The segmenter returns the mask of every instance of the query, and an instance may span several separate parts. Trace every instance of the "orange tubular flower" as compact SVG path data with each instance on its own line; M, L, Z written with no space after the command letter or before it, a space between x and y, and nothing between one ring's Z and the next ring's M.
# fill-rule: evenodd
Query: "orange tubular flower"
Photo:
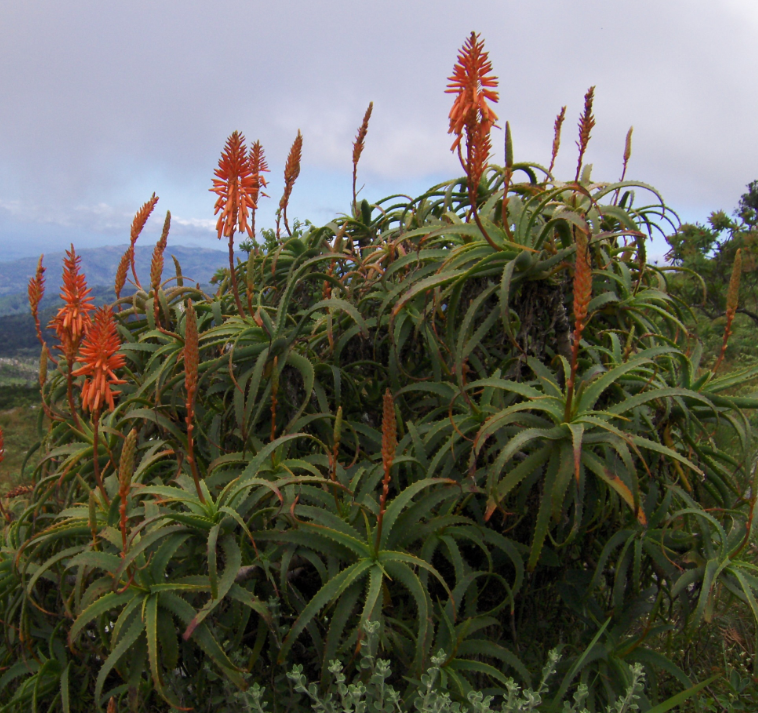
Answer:
M286 230L290 236L291 234L287 218L287 208L294 184L300 173L303 139L299 129L298 133L291 147L285 166L284 176L285 186L283 195L280 200L276 231L277 239L279 236L279 217L283 217Z
M487 102L497 103L499 97L494 88L498 86L498 79L490 74L492 66L477 34L472 32L460 52L446 91L457 95L449 115L450 121L449 133L453 133L457 136L450 149L458 149L465 129L468 143L473 139L472 130L480 124L487 125L487 130L493 126L498 118Z
M81 257L76 255L73 244L64 259L63 282L60 295L65 303L51 322L61 343L61 348L67 360L71 361L75 356L79 346L91 323L90 312L94 309L93 298L87 296L92 291L86 287L86 277L79 272Z
M258 201L260 197L270 197L263 190L268 184L263 172L269 172L269 168L260 141L256 141L252 146L250 150L249 159L250 168L253 179L253 190L251 194L253 205L251 212L251 227L250 231L253 238L255 237L255 213L257 209Z
M468 193L474 219L488 243L496 250L500 249L492 240L482 225L477 212L477 200L479 183L487 167L491 152L490 132L498 118L487 102L498 102L498 94L494 89L498 84L498 79L491 74L492 66L477 34L472 32L460 52L446 91L457 95L449 115L450 124L448 133L453 133L456 137L451 147L452 152L457 150L459 159L468 179ZM466 158L462 155L461 142L465 132L466 142Z
M38 311L39 305L44 295L44 285L45 279L44 275L45 269L42 264L43 259L43 255L40 255L36 271L35 276L29 279L28 286L28 297L32 316L34 320L38 339L44 347L45 343L41 330Z
M358 131L356 138L353 145L353 204L355 205L357 201L357 194L356 190L357 180L357 167L364 148L367 131L373 108L373 102L370 102Z
M118 353L122 342L118 336L116 324L111 309L104 306L97 309L93 323L87 334L81 349L80 359L85 364L71 374L74 376L87 375L81 396L83 408L96 412L107 402L109 410L114 410L114 396L121 392L111 390L112 385L126 383L116 377L115 371L125 365L125 355Z
M228 138L217 168L214 173L213 186L210 190L219 196L214 207L214 215L221 212L216 225L219 240L222 236L231 238L236 228L241 232L246 232L252 237L251 229L248 223L248 210L255 207L254 193L256 186L247 154L244 135L236 131Z
M131 226L130 235L130 244L127 252L129 263L135 283L138 287L142 287L136 274L135 259L135 244L159 199L154 192L151 197L136 213ZM120 292L123 287L124 281L119 285L121 266L119 266L119 273L117 273L117 281L116 292L120 297ZM124 271L123 279L125 280L126 274Z

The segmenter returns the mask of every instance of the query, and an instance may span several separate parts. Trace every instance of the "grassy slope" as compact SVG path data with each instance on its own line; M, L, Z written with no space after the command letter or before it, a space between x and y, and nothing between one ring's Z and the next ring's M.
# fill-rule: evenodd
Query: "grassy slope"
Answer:
M40 405L39 391L37 387L38 373L38 362L36 358L0 358L0 427L4 435L5 457L0 466L0 492L4 492L20 482L22 464L30 447L37 442L37 421Z
M3 432L5 441L5 457L0 466L0 492L4 492L21 482L21 467L28 451L38 440L37 431L37 420L40 408L39 404L36 405L20 405L12 409L0 411L0 428ZM27 476L30 472L30 467L28 463L26 470Z

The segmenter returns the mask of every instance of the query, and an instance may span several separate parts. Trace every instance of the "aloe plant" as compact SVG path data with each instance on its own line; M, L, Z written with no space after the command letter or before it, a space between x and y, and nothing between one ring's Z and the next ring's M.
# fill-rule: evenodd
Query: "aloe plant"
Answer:
M231 684L243 690L251 679L274 691L274 710L285 709L304 677L328 685L331 660L342 658L347 678L365 647L365 626L377 624L377 645L394 666L386 678L406 705L431 663L447 701L487 709L477 691L513 693L511 677L532 688L549 649L563 647L554 690L537 683L544 711L581 690L573 705L598 708L624 698L639 663L650 681L663 669L689 691L693 682L653 645L675 615L692 626L708 620L719 595L738 596L758 614L756 573L744 557L758 492L752 471L753 431L747 413L758 401L731 393L758 371L723 376L702 368L684 327L688 306L668 292L668 268L647 264L644 241L676 219L653 188L631 180L596 182L583 162L594 121L589 91L580 123L580 156L575 180L561 182L540 165L513 162L511 128L503 167L485 157L493 117L478 104L456 103L467 121L450 118L465 175L433 187L421 196L354 201L349 212L320 227L289 221L285 209L300 165L297 145L288 164L288 191L280 204L285 233L266 232L266 249L247 241L248 260L232 262L213 295L191 286L178 265L168 281L160 279L170 219L155 251L151 280L115 302L120 364L88 388L88 404L104 386L119 386L113 409L82 409L82 379L96 370L97 346L78 353L62 325L70 356L51 365L42 390L49 426L42 421L32 491L12 502L0 552L0 608L2 612L0 699L5 711L40 705L69 711L102 706L112 698L135 710L155 705L216 705ZM253 233L252 221L240 221L240 185L254 204L265 186L261 144L253 161L238 134L217 173L221 230L233 248L236 226ZM116 290L124 288L134 244L156 198L138 212ZM490 79L475 36L467 44L472 75ZM713 437L714 428L730 428L736 445L727 452Z

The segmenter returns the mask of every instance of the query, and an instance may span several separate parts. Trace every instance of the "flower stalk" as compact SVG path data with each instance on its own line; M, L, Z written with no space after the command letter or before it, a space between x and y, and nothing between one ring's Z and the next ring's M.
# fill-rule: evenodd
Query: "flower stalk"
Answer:
M81 393L82 409L91 411L93 426L93 467L97 486L105 502L110 502L103 484L99 466L99 420L102 407L107 406L109 411L115 409L114 396L121 392L112 390L113 385L127 383L116 376L115 371L125 365L125 356L119 353L121 345L112 311L109 307L103 306L96 310L94 320L86 336L80 352L80 360L85 363L70 375L74 376L86 376Z
M352 180L353 208L355 213L357 213L357 169L360 158L364 149L365 141L369 122L373 108L373 102L370 102L364 116L353 144L353 154L352 158L353 168Z
M233 294L239 315L244 314L239 295L234 260L234 233L238 229L240 233L245 232L252 238L252 229L248 222L248 211L255 206L254 194L256 186L246 148L244 135L235 130L228 138L214 174L213 185L210 191L218 195L214 208L214 215L220 214L216 226L219 240L223 236L228 237L229 267Z
M375 549L378 554L381 540L383 522L391 477L391 470L397 445L397 429L394 400L388 387L383 398L382 441L382 447L381 451L384 474L380 499Z
M72 244L64 259L63 282L60 295L65 305L60 309L49 325L55 329L60 343L58 347L62 352L66 362L67 396L72 418L77 429L81 426L74 402L72 372L75 359L82 340L91 323L90 311L94 310L93 299L88 296L92 289L87 289L85 276L79 272L81 257L76 255Z
M491 72L491 63L478 35L473 31L458 54L458 59L445 92L457 95L449 115L449 133L456 135L450 150L456 151L467 178L467 188L473 217L482 234L493 249L500 250L483 227L477 211L479 184L488 164L491 151L490 132L498 117L487 102L498 102L498 94L495 90L499 81ZM464 160L461 143L465 136L466 156Z
M551 160L548 171L551 175L552 173L560 146L562 125L565 119L566 111L567 106L563 106L554 123L554 136L552 146Z
M192 301L188 300L185 312L185 333L184 356L186 403L187 445L187 457L198 496L202 503L206 502L200 486L200 480L194 452L194 403L198 382L199 348L198 332L196 316Z
M154 249L152 258L150 275L153 294L153 304L154 320L157 327L161 330L159 303L159 293L164 264L164 253L167 246L167 239L170 228L171 216L170 211L167 211L161 236Z
M294 184L300 173L300 166L302 154L302 147L303 139L299 129L297 135L291 147L285 166L284 176L285 184L284 192L280 201L279 208L277 215L276 232L277 240L280 236L280 218L283 218L285 227L289 236L292 235L288 222L287 215L287 208Z
M130 245L125 255L128 255L128 265L131 269L135 285L141 289L141 285L136 273L135 258L135 244L159 199L154 192L151 197L136 213L131 226L130 235ZM126 275L126 270L122 272L120 264L117 274L115 290L118 298L125 283Z
M44 274L46 269L43 265L43 255L40 255L34 277L29 279L28 286L28 297L32 316L35 324L35 328L38 340L44 349L49 353L49 349L42 333L39 315L39 305L44 295L44 287L45 279ZM54 363L56 359L52 359Z
M136 429L132 428L125 440L119 463L119 470L120 524L120 528L122 536L122 557L126 557L127 547L127 507L131 485L131 481L134 468L135 454L137 438L137 433Z
M268 186L265 176L263 174L269 172L269 168L260 141L256 141L252 146L250 150L249 160L253 181L252 197L253 203L251 211L251 237L255 241L255 218L259 197L270 197L262 190Z
M570 378L567 387L567 394L564 419L567 423L571 420L572 406L578 362L578 356L581 337L587 322L588 308L592 293L592 271L587 238L586 234L580 231L577 235L576 244L576 260L573 284L574 299L573 306L575 320L572 346Z
M579 122L579 137L577 143L579 154L575 178L575 182L579 181L585 153L590 139L591 132L595 125L595 120L592 113L595 87L591 86L585 95L584 100L584 109Z

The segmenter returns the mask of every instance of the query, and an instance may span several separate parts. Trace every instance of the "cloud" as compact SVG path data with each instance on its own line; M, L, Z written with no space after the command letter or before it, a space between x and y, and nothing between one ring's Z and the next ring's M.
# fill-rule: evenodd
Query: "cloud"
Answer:
M213 215L210 179L226 137L235 129L262 141L271 167L271 200L262 208L261 221L270 222L281 190L283 163L298 128L304 133L303 172L292 197L299 214L326 216L330 208L348 209L352 141L369 100L376 102L359 174L368 195L424 185L459 172L446 129L451 97L443 92L458 50L470 28L481 31L501 84L500 117L512 124L517 159L548 162L553 119L563 103L569 106L559 167L564 176L573 173L575 125L586 89L595 84L597 125L588 154L598 176L617 177L626 129L636 126L630 174L659 187L670 202L687 214L705 216L712 209L733 207L747 182L756 178L758 153L751 139L758 101L749 84L758 56L754 38L758 15L754 1L639 0L631 7L599 0L468 1L464 18L458 0L410 3L398 0L265 1L261 0L187 0L179 13L173 5L136 0L127 4L33 0L0 6L0 97L0 211L17 226L56 226L110 239L154 190L161 196L160 210L172 209L176 230L204 239ZM495 136L496 160L502 153L501 134ZM13 238L0 229L0 245Z

